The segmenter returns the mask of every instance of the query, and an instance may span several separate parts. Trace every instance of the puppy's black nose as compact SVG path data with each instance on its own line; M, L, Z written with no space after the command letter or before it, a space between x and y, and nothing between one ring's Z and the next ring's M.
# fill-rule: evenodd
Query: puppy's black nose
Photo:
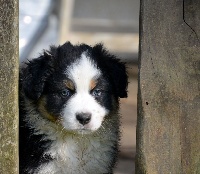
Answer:
M89 123L89 122L91 119L91 113L77 113L76 116L77 121L78 120L80 124L84 125L88 123Z

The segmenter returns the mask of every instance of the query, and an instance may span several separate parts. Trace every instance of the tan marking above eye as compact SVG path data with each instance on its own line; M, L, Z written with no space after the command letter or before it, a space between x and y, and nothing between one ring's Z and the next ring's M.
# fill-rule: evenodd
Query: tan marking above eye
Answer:
M75 88L74 84L71 80L67 80L65 83L65 84L68 89L75 90Z
M92 90L96 87L97 83L97 80L96 79L92 79L90 82L90 90Z

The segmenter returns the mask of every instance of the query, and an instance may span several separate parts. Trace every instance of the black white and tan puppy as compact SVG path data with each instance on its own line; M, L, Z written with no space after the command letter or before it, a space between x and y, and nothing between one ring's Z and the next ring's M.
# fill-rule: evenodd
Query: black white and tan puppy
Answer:
M19 145L20 169L20 174L28 173L33 174L89 174L112 173L117 158L120 133L119 128L120 124L119 117L119 98L127 97L127 77L125 64L115 57L106 51L102 44L98 44L93 47L83 44L75 45L68 42L63 45L58 47L52 46L49 51L45 51L37 58L29 62L26 67L21 68L20 73L20 141Z

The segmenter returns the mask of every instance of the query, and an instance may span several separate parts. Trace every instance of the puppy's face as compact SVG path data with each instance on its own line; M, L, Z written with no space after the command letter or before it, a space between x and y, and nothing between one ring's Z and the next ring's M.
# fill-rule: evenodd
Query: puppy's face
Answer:
M51 115L53 120L58 120L62 125L65 129L75 131L73 130L84 132L97 130L101 125L105 117L109 112L112 108L112 100L111 90L109 84L105 78L103 77L100 69L98 69L94 62L91 61L89 57L88 58L84 52L80 58L67 67L65 71L56 72L53 77L49 79L48 85L46 87L46 94L43 95L43 102L39 103L41 104L43 109L45 108L47 112Z
M111 73L109 67L104 65L106 62L102 61L94 54L94 50L88 49L79 51L77 48L72 55L72 60L68 54L63 54L57 55L52 58L52 55L48 55L51 66L43 67L49 61L44 62L43 66L42 74L47 76L41 78L37 83L35 82L31 85L40 84L30 91L24 90L25 94L29 91L28 97L33 99L36 101L38 110L44 118L54 123L58 123L67 131L71 131L80 133L88 133L96 130L100 128L104 120L114 108L117 108L119 94L112 76L118 76L117 71ZM127 83L127 78L126 73L124 70L125 84L122 93L126 91ZM40 90L37 88L42 88L38 95L34 94L29 96L30 92L37 91L34 89ZM52 64L52 59L57 56L57 59L65 59L68 61L62 61L60 60ZM111 66L123 65L118 62L112 65ZM30 74L31 63L28 68ZM118 84L120 79L119 75L117 78ZM49 67L54 69L48 72ZM30 78L34 78L32 73ZM42 87L41 85L41 81L43 81ZM105 57L108 55L101 55Z

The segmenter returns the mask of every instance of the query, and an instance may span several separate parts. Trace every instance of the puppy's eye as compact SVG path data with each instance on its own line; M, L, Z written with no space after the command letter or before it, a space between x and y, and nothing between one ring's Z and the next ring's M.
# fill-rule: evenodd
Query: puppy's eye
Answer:
M93 91L92 89L91 95L93 95L95 97L100 97L102 94L102 90L98 89L94 89Z
M71 91L67 89L66 89L65 89L61 91L62 96L68 97L69 95L70 97Z

